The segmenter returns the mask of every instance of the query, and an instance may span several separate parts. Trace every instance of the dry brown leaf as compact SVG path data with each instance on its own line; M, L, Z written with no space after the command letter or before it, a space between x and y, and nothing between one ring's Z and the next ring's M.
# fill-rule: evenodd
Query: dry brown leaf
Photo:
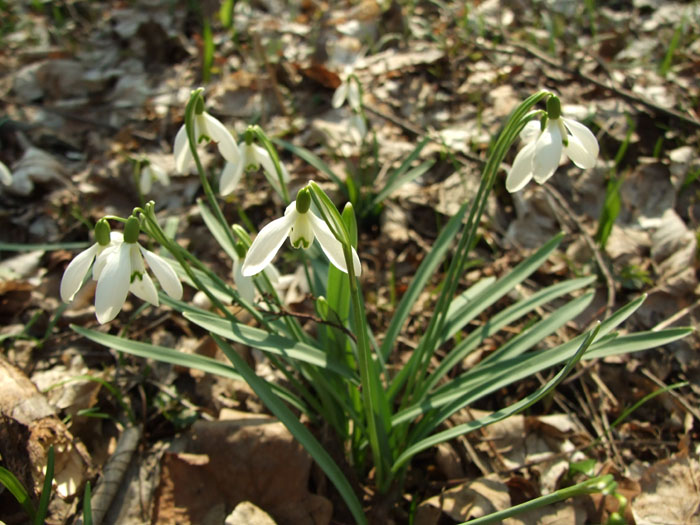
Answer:
M293 438L283 424L270 416L226 410L219 421L198 421L192 428L187 441L185 453L168 453L163 458L160 484L157 490L153 520L158 523L199 524L208 519L223 519L226 512L242 501L251 501L272 515L281 523L319 525L330 522L332 504L324 498L308 492L308 483L312 459Z
M683 525L700 524L700 465L697 459L684 455L661 461L650 467L643 475L641 481L642 493L632 503L632 511L637 525Z

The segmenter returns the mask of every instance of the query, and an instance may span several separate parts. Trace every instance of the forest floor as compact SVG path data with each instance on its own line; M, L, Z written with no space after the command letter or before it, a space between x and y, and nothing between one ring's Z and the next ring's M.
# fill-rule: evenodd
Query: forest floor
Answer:
M57 484L47 523L74 523L81 511L85 482L98 483L115 451L133 450L102 523L222 523L238 502L251 501L279 523L352 523L352 519L330 484L245 383L122 354L86 340L71 329L71 324L222 359L209 335L165 307L153 308L130 296L116 320L99 326L94 314L94 284L87 284L70 305L61 303L58 285L69 261L92 242L92 226L104 215L128 216L143 201L134 174L134 159L147 159L171 176L168 186L155 181L150 193L164 224L170 220L178 241L231 282L231 260L209 237L196 205L203 192L197 175L177 173L171 151L192 89L202 86L208 111L241 137L249 124L320 157L341 180L351 177L368 193L380 189L387 176L426 138L415 164L434 162L429 171L393 192L380 206L362 211L359 246L367 313L379 335L442 226L464 201L473 199L491 140L516 104L543 88L559 94L565 115L589 125L601 147L596 167L585 171L565 162L545 185L531 184L513 195L505 190L505 165L490 196L464 286L487 276L502 276L561 230L566 234L558 250L524 286L529 290L572 277L597 275L591 307L539 345L546 349L585 331L596 320L646 293L646 302L622 328L626 331L697 325L700 212L700 3L651 0L590 1L542 0L336 2L263 0L236 3L232 25L223 23L217 2L63 0L58 2L1 2L0 159L13 172L13 184L0 188L0 452L2 464L38 495L48 445L55 444ZM628 523L699 523L700 357L697 332L682 340L654 350L581 363L554 394L525 413L424 452L413 462L405 488L389 510L389 521L424 525L461 522L550 492L569 483L573 464L584 474L612 473L631 503L625 515ZM261 173L253 172L221 203L228 220L261 227L285 209ZM562 502L506 523L602 523L616 507L616 499L595 495ZM369 141L356 141L349 108L333 108L332 98L350 66L362 85ZM345 198L328 176L280 146L294 190L315 179L342 208ZM475 403L462 418L493 411L528 394L549 379L547 374L527 379ZM290 278L285 300L290 312L315 313L291 259L278 256L278 268ZM419 303L401 339L402 352L409 352L429 318L437 279ZM0 494L0 520L8 524L25 522L21 508L6 490ZM375 502L370 478L356 483L369 515ZM212 174L222 168L214 147L204 157ZM247 356L263 375L270 367L254 353ZM684 385L647 400L645 396L684 381ZM612 423L640 400L644 401L619 423ZM494 305L492 313L513 301L510 297ZM186 288L185 301L199 300ZM512 164L518 145L505 158ZM509 335L494 336L494 346Z

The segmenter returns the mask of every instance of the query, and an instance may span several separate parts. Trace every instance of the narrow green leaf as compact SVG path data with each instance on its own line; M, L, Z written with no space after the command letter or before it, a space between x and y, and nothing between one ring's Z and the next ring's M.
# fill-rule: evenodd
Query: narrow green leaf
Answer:
M370 208L375 206L381 203L394 192L407 183L412 181L421 176L431 168L435 163L434 159L424 162L407 173L387 183L385 187L378 193L374 197L371 203Z
M349 197L346 186L343 182L324 161L307 149L290 143L280 139L274 138L271 141L280 146L309 163L309 164L328 176L338 187L342 191L345 193L346 197Z
M268 383L257 376L244 360L222 339L216 335L212 335L215 341L231 360L236 368L246 381L260 398L268 409L283 423L304 448L314 459L319 466L326 474L343 498L357 523L362 524L367 524L362 507L352 487L341 470L322 446L305 426L301 423L290 409L275 394Z
M7 488L17 501L23 508L31 521L35 521L36 511L29 495L25 488L13 473L7 469L0 466L0 483L6 488Z
M548 382L531 394L517 402L503 409L497 411L485 417L456 426L445 431L439 432L408 447L397 459L393 467L394 472L398 470L417 453L438 444L504 419L520 412L537 402L545 396L561 382L581 358L592 342L596 337L599 326L587 335L575 353L569 360L565 367Z
M51 445L48 450L46 472L41 495L34 520L35 525L44 525L48 511L52 489L54 473L54 452L53 445Z
M184 353L173 349L127 339L80 327L76 325L71 325L72 329L77 333L97 343L116 350L140 357L155 360L202 371L223 377L240 381L242 377L230 365L201 355ZM306 413L307 408L298 398L284 388L275 386L275 394L295 406Z
M310 364L336 373L352 381L358 381L352 371L342 364L331 360L327 353L306 343L298 342L275 334L271 334L263 330L242 324L234 324L224 318L211 314L184 312L184 317L205 329L224 338L267 352Z
M83 506L83 525L92 525L93 521L92 517L91 502L91 485L89 480L86 484L84 493Z

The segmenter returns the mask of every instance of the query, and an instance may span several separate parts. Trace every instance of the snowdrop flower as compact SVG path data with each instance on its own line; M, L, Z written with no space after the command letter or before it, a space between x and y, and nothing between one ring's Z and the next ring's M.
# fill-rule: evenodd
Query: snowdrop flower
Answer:
M343 246L332 233L324 221L319 218L310 210L311 200L310 190L302 187L297 196L297 200L292 202L286 209L283 217L272 221L261 230L250 247L242 266L241 272L243 276L252 276L263 270L272 260L287 237L289 237L293 247L308 249L316 238L323 251L333 265L347 273L347 268L343 252ZM353 247L352 252L354 270L359 277L361 270L361 266L359 258Z
M239 293L245 300L252 303L255 298L256 290L253 276L244 275L242 271L244 261L246 254L246 249L242 243L236 244L236 251L238 256L234 258L232 272L234 282ZM264 269L264 273L269 280L271 285L276 289L280 279L280 275L277 269L272 264L268 264Z
M133 216L128 219L124 233L123 242L108 247L97 256L93 273L97 280L95 299L96 318L102 324L113 320L120 311L129 291L141 299L158 307L159 303L157 291L145 267L144 258L166 293L175 299L181 299L183 292L183 288L174 270L166 260L154 253L141 247L137 241L139 230L139 219Z
M63 301L67 303L71 302L79 290L95 259L98 256L107 248L121 244L123 240L123 235L118 232L110 232L110 228L108 222L104 219L100 219L97 223L94 230L95 237L97 242L76 256L67 267L62 278L60 285L60 294ZM93 278L96 278L93 271Z
M526 144L515 157L512 167L506 178L506 189L512 193L520 190L533 178L539 184L546 182L554 173L560 162L563 152L578 168L587 169L594 166L599 152L599 145L593 133L581 123L561 116L560 100L554 95L547 100L547 113L543 124L538 121L530 121L521 132L521 138Z
M8 167L2 162L0 162L0 183L7 186L12 185L13 179L12 175Z
M143 195L150 193L154 181L160 182L163 186L167 186L171 183L168 175L163 168L149 161L144 161L141 166L141 170L139 182L139 189Z
M226 127L218 120L202 109L200 113L195 112L194 119L194 124L195 138L198 143L203 140L216 142L218 146L219 151L226 161L234 163L238 162L240 155L235 141L233 137ZM181 173L185 173L189 168L194 160L191 153L185 124L183 124L175 137L174 146L174 152L176 167Z
M335 91L332 100L332 106L335 108L340 108L344 103L347 100L350 106L353 111L360 111L361 107L361 92L359 83L351 68L346 68L343 81Z
M249 172L256 171L262 168L268 180L276 191L280 192L279 183L279 178L273 161L268 151L264 148L252 143L252 138L246 137L247 138L238 145L238 150L240 154L239 160L232 162L227 162L224 167L220 180L219 189L222 196L225 196L233 192L240 182L243 172ZM289 175L284 165L280 163L283 179L285 183L289 181Z

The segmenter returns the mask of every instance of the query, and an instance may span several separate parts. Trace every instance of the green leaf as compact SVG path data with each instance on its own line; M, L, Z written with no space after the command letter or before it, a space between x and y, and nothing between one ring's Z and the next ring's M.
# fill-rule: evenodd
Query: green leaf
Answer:
M273 137L272 142L286 149L307 162L312 166L328 176L338 187L348 198L348 194L346 186L343 182L324 161L307 149Z
M244 379L229 365L207 357L195 354L189 354L172 349L141 342L138 342L88 329L74 325L70 327L78 334L104 346L139 357L170 363L174 365L195 369L223 377L240 381ZM282 387L274 386L275 394L295 406L306 413L307 408L297 397Z
M25 511L29 517L31 521L35 521L36 511L32 504L31 499L25 488L13 473L7 469L0 466L0 482L4 487L8 489Z
M404 175L388 182L380 192L376 194L371 202L370 208L374 207L381 203L391 194L405 184L421 176L431 168L435 163L434 159L424 162Z
M357 381L355 374L348 368L342 364L331 360L327 353L306 343L299 342L249 326L240 323L236 324L218 316L211 314L184 312L184 317L205 329L224 338L267 352L310 364L336 373L352 381Z
M393 467L394 472L399 469L417 453L438 444L507 418L524 410L540 400L556 387L566 376L581 358L592 342L596 338L599 326L587 335L582 343L563 369L548 382L531 394L517 402L503 409L497 411L485 417L456 426L445 431L439 432L408 447L397 459Z
M52 489L54 473L54 452L53 445L51 445L48 450L47 463L44 482L41 495L34 520L35 525L44 525L48 511Z
M83 525L92 525L93 521L92 517L91 502L91 485L89 480L86 484L84 493L83 506Z
M357 523L366 524L363 508L344 474L328 453L305 426L300 422L294 414L279 398L271 389L269 384L257 376L244 360L222 339L216 335L213 335L214 340L229 358L245 380L260 398L268 409L283 423L295 438L313 458L329 478L343 498Z

